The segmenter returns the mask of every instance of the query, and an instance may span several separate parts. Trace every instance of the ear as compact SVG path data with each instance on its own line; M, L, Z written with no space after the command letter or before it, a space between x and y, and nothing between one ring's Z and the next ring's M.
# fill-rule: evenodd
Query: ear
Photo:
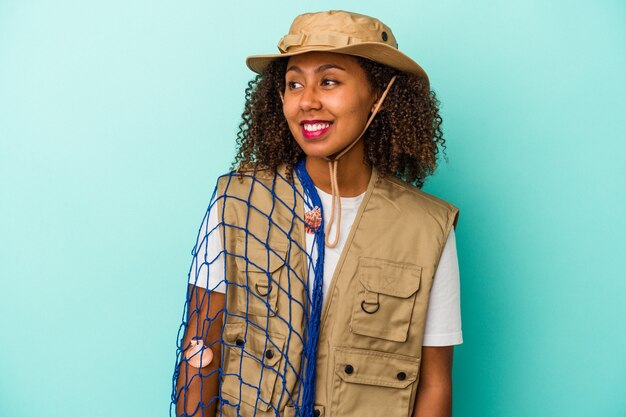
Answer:
M280 97L281 101L283 104L284 106L284 96L282 92L282 91L279 90L278 93Z

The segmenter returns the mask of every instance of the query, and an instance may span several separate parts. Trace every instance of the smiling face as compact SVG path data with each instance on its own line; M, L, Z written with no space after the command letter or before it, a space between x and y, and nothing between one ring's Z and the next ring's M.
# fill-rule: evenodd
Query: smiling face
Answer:
M363 69L354 57L347 55L323 52L312 52L290 57L285 76L285 86L283 105L283 112L293 137L308 157L321 158L337 154L353 142L363 130L376 101L376 95ZM359 142L350 152L363 152L363 143Z

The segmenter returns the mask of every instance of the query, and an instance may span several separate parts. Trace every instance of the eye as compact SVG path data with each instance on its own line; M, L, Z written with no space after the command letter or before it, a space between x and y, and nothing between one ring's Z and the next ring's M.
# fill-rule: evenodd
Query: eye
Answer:
M288 89L292 90L298 88L302 86L302 84L294 81L288 81L287 84Z
M338 81L330 79L323 79L321 83L322 86L329 86L338 85L339 83Z

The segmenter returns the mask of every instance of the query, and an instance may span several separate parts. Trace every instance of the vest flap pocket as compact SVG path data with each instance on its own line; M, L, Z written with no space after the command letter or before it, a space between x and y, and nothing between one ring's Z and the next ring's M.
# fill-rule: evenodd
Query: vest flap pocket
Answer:
M295 406L291 404L287 404L285 408L283 413L281 415L284 417L294 417L302 415L302 413L297 411ZM325 415L324 410L324 406L316 405L314 405L314 413L315 417L324 417Z
M287 245L282 242L278 244L272 241L267 247L252 236L239 236L237 240L236 252L234 256L238 272L235 281L239 284L233 287L236 293L236 304L239 312L253 316L270 317L276 316L277 303L281 277L285 272L285 255L287 251Z
M271 243L266 246L250 235L247 240L243 237L237 237L237 256L235 256L235 260L237 267L240 271L272 273L276 272L279 268L285 264L286 245L282 245Z
M420 361L419 359L391 353L347 348L336 348L335 368L335 372L341 380L347 383L371 385L394 388L406 388L418 379Z
M350 325L352 332L360 335L384 339L396 342L406 342L415 303L420 284L422 268L418 265L374 258L360 257L357 273L360 285L357 285Z
M243 348L244 354L261 363L261 362L266 366L274 366L281 360L284 343L284 336L272 333L271 335L262 330L256 328L253 324L249 324L246 332L246 323L232 323L225 325L223 336L224 341L229 345L239 348Z
M422 269L420 266L412 264L393 262L381 259L361 257L359 261L359 279L362 284L368 291L400 298L408 298L419 289Z
M229 323L224 326L223 334L224 348L223 368L221 388L223 393L234 399L240 398L243 402L266 412L272 405L273 401L281 395L279 391L275 397L275 388L278 375L281 374L281 361L285 340L284 336L274 333L269 333L256 327L250 323Z

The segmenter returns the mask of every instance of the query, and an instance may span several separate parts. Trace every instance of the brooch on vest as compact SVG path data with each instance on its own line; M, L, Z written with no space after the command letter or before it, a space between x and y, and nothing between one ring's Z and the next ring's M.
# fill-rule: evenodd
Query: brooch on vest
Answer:
M321 224L322 219L320 207L316 206L311 210L306 212L304 218L305 222L306 234L314 234L317 229Z

